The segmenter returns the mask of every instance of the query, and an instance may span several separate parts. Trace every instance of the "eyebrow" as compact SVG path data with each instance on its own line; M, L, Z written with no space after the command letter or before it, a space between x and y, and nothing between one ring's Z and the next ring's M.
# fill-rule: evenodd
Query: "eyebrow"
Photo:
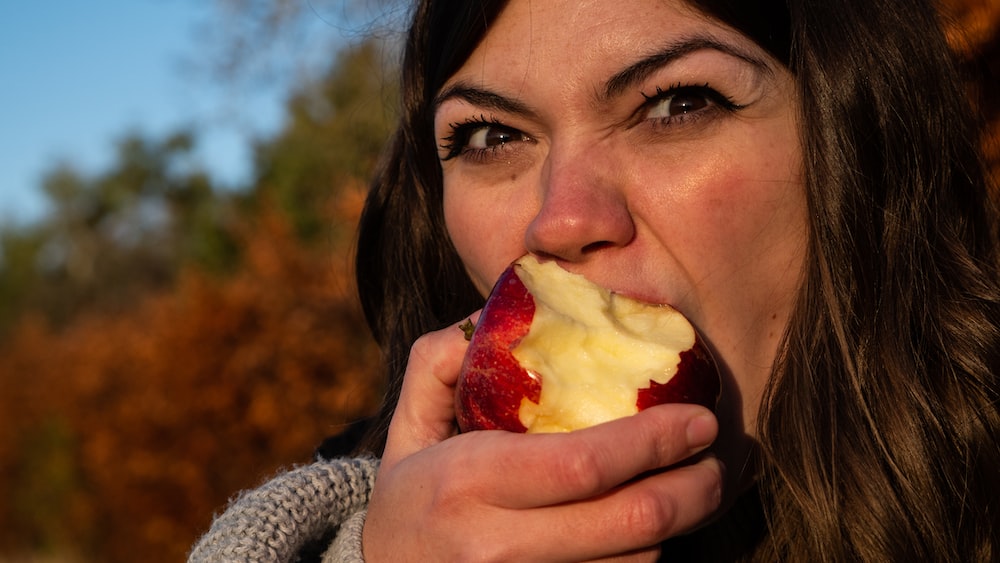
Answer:
M433 103L435 111L446 101L457 98L479 107L505 113L510 113L531 116L537 115L534 111L521 101L501 95L497 93L472 86L464 82L459 81L449 87L436 96Z
M605 84L602 100L612 99L645 79L657 70L694 52L705 50L715 50L743 61L763 71L770 73L770 68L767 63L731 45L721 42L709 37L697 36L672 43L657 52L645 57L612 76ZM533 116L538 115L529 106L519 100L477 87L463 81L458 81L441 92L433 101L435 112L447 101L453 99L461 99L475 106L500 112Z
M642 81L658 69L663 67L694 52L705 50L715 50L743 61L763 71L770 73L770 68L765 61L749 54L731 45L706 36L696 36L672 43L658 51L634 63L616 74L606 81L602 100L611 99Z

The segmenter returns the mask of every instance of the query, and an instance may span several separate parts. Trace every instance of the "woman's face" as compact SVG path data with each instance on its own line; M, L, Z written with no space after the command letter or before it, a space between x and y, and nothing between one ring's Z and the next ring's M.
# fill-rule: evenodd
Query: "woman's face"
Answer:
M508 263L527 252L550 258L610 289L646 301L671 304L685 314L705 337L725 370L723 425L750 429L800 282L807 227L794 87L789 71L749 40L677 0L610 2L599 0L512 0L472 55L439 92L435 128L444 180L444 210L449 233L474 282L485 296Z

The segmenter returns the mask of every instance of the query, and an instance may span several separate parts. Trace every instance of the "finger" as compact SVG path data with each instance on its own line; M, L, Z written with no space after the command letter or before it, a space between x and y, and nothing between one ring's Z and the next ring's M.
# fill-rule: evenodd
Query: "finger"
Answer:
M435 500L424 512L421 535L428 538L446 538L454 536L462 526L472 524L475 531L461 534L462 542L451 546L455 551L451 560L467 560L471 553L484 560L521 561L581 561L628 556L641 560L658 549L658 544L668 538L688 531L710 518L719 506L723 476L721 466L715 458L707 457L694 463L631 481L594 498L533 509L514 510L481 504L472 512L465 512L466 507L460 500L475 496L466 494L453 495L446 502L441 495L432 495ZM440 445L451 446L465 437L459 436ZM435 518L443 514L450 518Z
M484 444L485 449L504 453L500 455L469 456L469 464L487 463L493 481L484 485L484 498L497 505L512 508L528 508L590 498L603 493L643 473L676 464L708 446L715 439L718 430L717 421L710 411L697 405L672 404L654 407L634 415L574 432L523 436L500 433L479 433L468 438L486 438L493 435L491 439L520 438L517 444Z
M540 559L578 561L627 553L642 557L643 548L655 549L664 540L690 531L711 517L720 505L722 496L723 470L716 458L708 456L696 463L669 470L632 482L594 499L551 507L538 511L522 512L524 529L522 535L526 545L533 545ZM546 536L574 538L572 542L553 543L545 540Z
M468 342L459 326L459 322L444 329L421 336L412 346L400 393L400 397L389 428L383 463L391 465L397 460L452 436L455 432L454 424L455 410L454 400L455 386Z

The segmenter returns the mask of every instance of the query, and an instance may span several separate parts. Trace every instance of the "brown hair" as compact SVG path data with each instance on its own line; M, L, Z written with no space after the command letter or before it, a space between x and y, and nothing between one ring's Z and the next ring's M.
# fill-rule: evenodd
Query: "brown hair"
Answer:
M703 0L692 4L748 35L789 66L795 76L801 99L807 198L811 220L807 271L758 422L763 462L758 487L767 520L755 514L755 490L723 521L671 544L695 557L717 561L720 537L741 537L724 557L791 561L906 560L964 561L997 559L1000 511L1000 416L998 412L1000 360L1000 302L996 215L978 150L979 131L930 3L922 0L799 0L786 7L781 1ZM381 452L411 343L421 334L457 321L482 304L448 238L441 208L441 178L432 128L434 94L469 55L506 2L498 0L426 0L417 5L407 43L402 77L403 111L400 126L377 176L362 218L357 259L358 282L365 313L386 357L387 395L368 448Z
M978 150L979 132L930 3L916 1L799 1L791 5L793 70L797 78L805 125L803 133L811 224L808 271L758 427L766 456L764 483L770 499L772 551L762 559L798 559L809 553L809 560L984 561L999 558L1000 416L998 412L1000 357L1000 301L995 210Z

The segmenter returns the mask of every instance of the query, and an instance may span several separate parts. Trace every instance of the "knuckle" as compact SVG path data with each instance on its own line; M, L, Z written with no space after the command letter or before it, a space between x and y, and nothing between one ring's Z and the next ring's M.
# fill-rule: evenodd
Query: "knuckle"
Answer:
M458 468L452 463L440 469L438 483L430 495L429 504L429 513L441 516L461 517L464 509L471 499L475 498L474 481L470 479Z
M636 540L648 545L662 541L668 537L673 529L677 518L677 507L669 496L661 495L651 490L645 490L636 493L633 499L625 508L620 520L625 528L633 534Z
M416 339L412 345L411 345L409 357L411 362L414 360L426 360L432 353L435 347L433 334L424 334Z
M601 455L591 447L584 445L580 445L572 450L572 454L559 457L557 463L553 468L552 478L558 482L567 484L574 490L585 495L591 495L603 492L604 486L602 475L604 470Z

